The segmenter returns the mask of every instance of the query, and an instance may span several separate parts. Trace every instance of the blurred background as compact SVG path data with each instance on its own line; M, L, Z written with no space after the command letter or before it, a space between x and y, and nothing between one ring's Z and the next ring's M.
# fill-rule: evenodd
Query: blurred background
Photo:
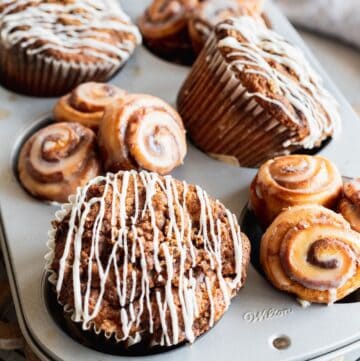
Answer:
M296 26L304 40L330 76L351 104L360 117L360 0L275 0L275 2L294 25Z

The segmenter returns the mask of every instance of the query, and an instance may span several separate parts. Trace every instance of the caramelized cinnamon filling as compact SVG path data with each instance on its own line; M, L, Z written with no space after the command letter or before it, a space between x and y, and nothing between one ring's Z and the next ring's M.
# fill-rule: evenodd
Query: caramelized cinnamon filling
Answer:
M329 269L329 270L339 268L339 260L335 258L321 259L321 254L323 249L325 249L330 246L333 241L339 247L343 248L345 246L338 240L333 240L329 239L321 239L314 242L309 249L308 254L307 261L311 264L320 268Z
M82 135L73 134L68 134L68 137L66 137L62 134L51 134L45 138L42 144L41 150L41 154L43 159L49 162L57 162L63 159L68 157L75 152L77 147L81 141Z

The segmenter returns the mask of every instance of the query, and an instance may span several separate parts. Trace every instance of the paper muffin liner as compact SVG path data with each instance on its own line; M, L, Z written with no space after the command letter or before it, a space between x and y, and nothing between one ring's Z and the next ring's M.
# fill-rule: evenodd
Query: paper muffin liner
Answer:
M88 63L82 63L71 61L63 61L37 54L31 54L27 49L20 49L16 47L8 48L0 45L0 82L7 88L16 92L34 96L58 96L66 94L78 85L84 82L91 81L106 81L116 72L122 67L122 61L117 65L114 63L100 63L96 64Z
M55 287L57 283L58 279L58 274L52 269L52 265L55 255L55 240L57 229L53 226L48 233L47 247L49 251L45 256L45 270L48 274L47 279L49 283ZM64 311L75 324L81 324L84 331L88 331L93 330L96 335L103 334L108 340L114 335L105 332L100 329L97 329L94 323L89 322L86 326L83 321L75 321L74 309L72 305L62 304L58 298L57 302L62 306ZM69 197L69 203L62 204L60 209L55 214L55 221L60 222L64 220L67 215L69 215L72 209L75 204L76 197L77 196L73 195ZM115 340L119 342L121 340ZM57 295L55 291L56 297Z
M56 285L57 281L57 275L55 271L51 268L55 255L55 238L57 229L53 226L48 232L48 239L46 245L48 249L48 253L45 256L45 271L49 273L48 279L51 284ZM69 202L61 205L59 210L55 212L55 221L60 222L64 220L66 216L70 213L75 203L75 196L71 195L69 198Z
M302 148L298 145L295 145L296 133L285 126L260 105L241 83L224 59L217 47L216 35L212 35L193 67L178 96L178 110L182 117L189 134L196 145L205 152L218 159L229 159L225 157L235 157L238 161L239 166L251 167L256 166L275 156L288 154Z
M72 305L61 303L59 299L57 299L58 304L63 308L64 316L70 319L76 325L81 325L82 331L84 331L84 337L86 338L85 332L90 332L107 340L124 347L126 349L134 345L141 345L142 341L139 343L131 339L125 340L119 339L115 332L106 332L99 328L97 328L95 323L90 321L86 325L83 320L79 321L75 320L75 311ZM46 244L49 251L45 256L45 271L47 274L47 281L54 287L56 287L58 279L58 274L52 269L52 265L55 255L55 241L57 229L53 226L48 233L48 240ZM68 203L62 204L60 209L55 214L55 221L61 222L70 214L76 202L76 195L70 195ZM152 347L159 345L155 344L147 345ZM54 290L54 294L57 298L58 296L55 290Z

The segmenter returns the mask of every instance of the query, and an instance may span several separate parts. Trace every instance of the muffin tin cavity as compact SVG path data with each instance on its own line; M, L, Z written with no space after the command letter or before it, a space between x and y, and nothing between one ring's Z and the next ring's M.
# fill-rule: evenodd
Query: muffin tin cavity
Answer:
M56 298L56 293L53 285L48 282L49 273L45 272L43 276L42 282L43 298L44 306L55 324L72 339L84 346L100 352L116 356L131 357L150 356L172 351L185 345L185 343L170 347L152 346L148 344L144 341L133 346L128 347L122 343L117 343L113 337L107 339L104 334L96 335L94 332L82 330L81 323L76 323L71 320L70 314L64 313L64 309L58 302Z
M175 65L182 66L190 68L193 64L195 62L196 58L195 54L192 53L194 52L190 52L184 56L177 56L173 54L159 54L149 46L148 42L144 42L143 46L149 53L159 60L161 60L167 63L170 63Z
M311 155L313 156L318 154L324 150L332 141L332 138L328 138L323 141L319 147L316 147L312 149L303 149L293 153L294 154L300 154Z
M266 279L266 277L262 269L260 262L260 246L262 237L264 232L255 215L252 210L250 210L247 205L243 210L239 221L242 231L249 237L251 244L251 255L250 262L260 275ZM358 290L339 301L335 302L335 304L349 303L353 303L360 302L360 290ZM290 297L294 298L294 296L285 294L284 293L284 297Z

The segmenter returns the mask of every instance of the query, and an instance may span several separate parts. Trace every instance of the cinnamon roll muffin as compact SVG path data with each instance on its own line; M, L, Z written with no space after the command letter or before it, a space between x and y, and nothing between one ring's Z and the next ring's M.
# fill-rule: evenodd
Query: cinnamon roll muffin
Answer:
M203 0L191 14L188 24L189 28L189 32L193 47L196 53L199 54L216 25L220 22L229 18L241 16L245 15L254 16L258 21L262 21L261 14L263 1L253 0L248 1L240 0Z
M187 151L185 132L181 118L172 107L162 100L154 96L139 94L132 94L121 100L113 103L107 107L99 129L98 140L102 157L106 170L115 172L119 170L144 169L162 174L167 174L176 167L182 164Z
M78 84L88 81L104 81L108 79L123 66L142 39L137 27L133 25L116 0L26 0L22 1L14 0L8 0L0 2L0 80L3 85L15 91L35 96L53 96L62 95L70 91Z
M211 198L200 187L176 180L168 176L163 177L154 173L130 171L125 171L96 178L91 181L72 198L71 202L58 213L51 232L49 245L51 252L47 257L47 267L51 274L49 280L54 286L59 303L64 306L64 310L72 314L72 320L82 324L82 329L101 333L121 344L133 345L142 341L153 345L172 346L186 341L191 342L215 325L228 308L232 298L245 282L249 260L250 241L241 232L235 216L219 202Z
M71 194L75 194L77 187L83 186L91 179L99 175L101 168L99 160L96 153L96 137L93 131L76 123L55 123L40 130L27 140L20 152L18 163L18 173L20 181L26 190L36 197L43 200L59 202L66 202Z
M302 300L315 303L332 303L345 297L360 287L360 235L352 230L348 222L340 215L321 206L315 205L306 205L291 208L281 213L265 233L261 242L261 264L269 280L276 288L296 295Z
M57 122L76 122L97 131L104 114L105 107L118 99L122 98L126 95L125 91L113 85L104 83L88 82L78 86L70 93L60 98L54 108L54 117Z
M342 178L335 164L323 157L319 156L297 155L291 155L276 158L268 161L261 166L250 187L250 206L261 223L265 226L269 225L282 210L291 206L306 204L318 204L330 208L335 209L341 196L343 183Z
M190 64L195 60L195 55L191 43L188 31L188 20L191 12L198 4L200 0L153 0L151 4L145 11L139 21L139 27L143 37L145 45L153 52L164 59L185 64Z
M178 109L193 141L204 151L211 154L232 156L237 158L241 166L256 166L267 160L279 155L284 155L305 149L312 149L321 145L324 140L336 135L342 127L335 100L324 88L321 79L311 67L301 51L279 35L252 17L243 16L227 20L217 25L215 32L198 58L181 89L178 98Z
M346 220L350 223L352 227L355 231L360 232L360 178L359 178L346 182L344 186L343 197L339 204L339 210Z

